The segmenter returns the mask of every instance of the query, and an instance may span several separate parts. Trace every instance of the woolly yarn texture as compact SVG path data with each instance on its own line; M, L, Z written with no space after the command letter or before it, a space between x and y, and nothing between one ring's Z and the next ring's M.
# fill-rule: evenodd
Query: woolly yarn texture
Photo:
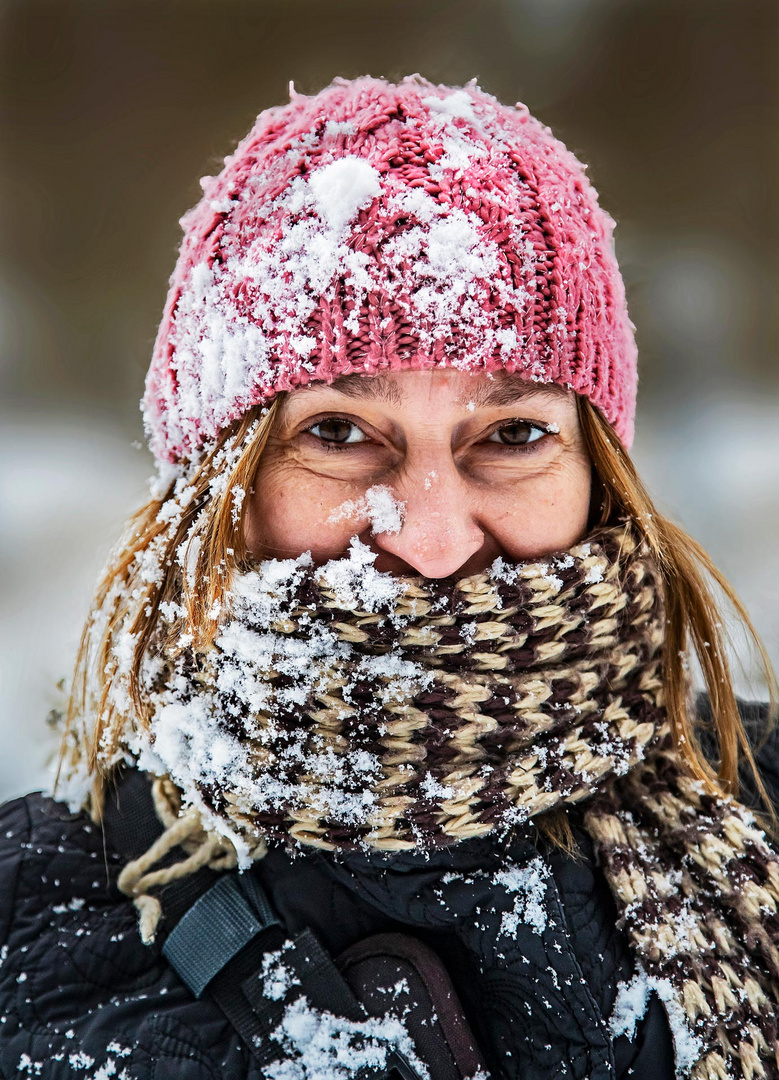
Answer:
M187 794L249 844L270 835L328 849L364 846L392 851L458 841L521 824L561 803L586 798L605 773L625 772L640 760L660 721L658 670L663 628L660 602L648 559L617 560L619 544L636 545L620 527L607 546L587 542L554 559L513 566L497 561L491 571L457 581L396 577L373 570L374 554L354 539L349 556L314 568L309 557L262 562L256 570L234 576L230 606L212 649L166 656L164 644L155 647L144 692L153 710L148 740L141 736L134 746L152 772L167 773ZM629 567L633 592L623 588L619 577Z
M612 242L613 220L601 209L581 163L522 104L507 108L472 82L462 89L436 85L414 75L397 84L366 77L351 81L338 79L313 97L293 93L289 104L264 111L216 177L203 178L203 200L182 218L184 237L155 346L144 399L144 417L151 448L159 460L190 460L229 424L279 391L348 374L437 367L515 372L528 379L568 386L598 405L626 445L632 442L636 387L636 349Z
M131 759L179 792L177 799L220 859L228 836L245 865L263 854L266 836L334 850L365 845L390 851L448 843L520 827L547 811L582 801L585 827L592 838L636 958L637 975L618 1000L613 1026L628 1032L653 989L663 999L674 1031L678 1074L703 1079L779 1077L779 858L747 809L732 799L714 797L686 774L675 750L663 704L662 665L664 610L658 569L639 538L620 525L551 558L512 566L497 560L489 572L457 581L401 579L372 571L372 554L355 544L351 557L316 568L304 559L267 562L236 578L233 603L213 648L202 655L187 649L167 658L155 645L146 677L154 710L149 729L124 732ZM161 883L149 858L127 872L134 885ZM169 834L191 826L172 815ZM190 865L203 865L195 843Z

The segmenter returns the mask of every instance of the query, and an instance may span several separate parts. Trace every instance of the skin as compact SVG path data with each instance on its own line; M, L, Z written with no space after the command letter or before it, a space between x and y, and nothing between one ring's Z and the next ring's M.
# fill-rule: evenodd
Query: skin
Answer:
M579 423L574 393L558 387L527 382L514 375L437 370L396 372L370 377L354 375L292 391L286 396L258 468L245 519L247 549L256 559L296 557L309 550L317 564L345 555L355 534L377 555L377 570L436 578L482 572L499 556L511 562L535 558L573 545L586 533L591 491L591 469ZM405 508L401 531L372 534L368 512L343 513L343 503L359 501L372 486L385 485Z

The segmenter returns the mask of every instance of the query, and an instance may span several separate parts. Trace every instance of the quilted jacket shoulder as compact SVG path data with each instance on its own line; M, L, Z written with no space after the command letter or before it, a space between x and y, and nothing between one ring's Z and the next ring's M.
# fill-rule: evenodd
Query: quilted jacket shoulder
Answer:
M103 836L86 815L72 815L60 804L35 793L0 807L0 915L4 934L0 986L0 1078L42 1077L46 1080L77 1077L81 1080L222 1080L226 1077L260 1077L246 1062L238 1040L225 1018L206 1002L196 1002L168 966L157 947L143 946L138 935L133 907L114 885L121 858L103 845Z

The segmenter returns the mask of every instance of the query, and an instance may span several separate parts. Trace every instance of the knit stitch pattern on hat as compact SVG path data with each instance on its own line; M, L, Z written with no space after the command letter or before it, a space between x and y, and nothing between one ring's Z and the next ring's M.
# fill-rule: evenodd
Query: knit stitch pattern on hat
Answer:
M582 165L522 104L506 107L471 81L464 89L441 86L412 75L396 85L374 78L338 79L313 97L292 92L289 104L264 111L217 177L203 178L204 198L181 219L184 235L146 383L144 417L152 451L164 461L191 459L233 421L281 391L347 374L446 367L472 371L515 372L530 380L567 386L590 399L614 426L626 446L632 442L636 387L636 347L612 240L614 220L602 210Z

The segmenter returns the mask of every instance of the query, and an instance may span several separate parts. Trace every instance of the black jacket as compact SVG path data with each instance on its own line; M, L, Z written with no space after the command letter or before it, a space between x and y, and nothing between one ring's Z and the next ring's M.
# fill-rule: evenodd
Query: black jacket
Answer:
M629 980L634 969L611 895L574 813L571 820L582 851L579 860L538 846L525 836L502 845L488 839L469 841L427 856L417 853L335 856L315 851L293 857L277 845L254 868L290 935L310 927L333 956L365 937L390 930L413 934L430 946L445 963L495 1080L608 1080L674 1080L672 1039L662 1006L655 998L632 1040L610 1034L609 1021L620 980ZM223 1014L207 996L197 1001L162 956L160 943L145 947L139 939L134 908L114 884L123 859L85 815L70 815L64 806L35 793L0 807L0 1077L95 1080L259 1080L264 1076ZM779 803L779 735L764 747L758 757L763 777ZM122 805L121 814L132 820L132 805ZM754 724L760 719L754 709L745 719Z

